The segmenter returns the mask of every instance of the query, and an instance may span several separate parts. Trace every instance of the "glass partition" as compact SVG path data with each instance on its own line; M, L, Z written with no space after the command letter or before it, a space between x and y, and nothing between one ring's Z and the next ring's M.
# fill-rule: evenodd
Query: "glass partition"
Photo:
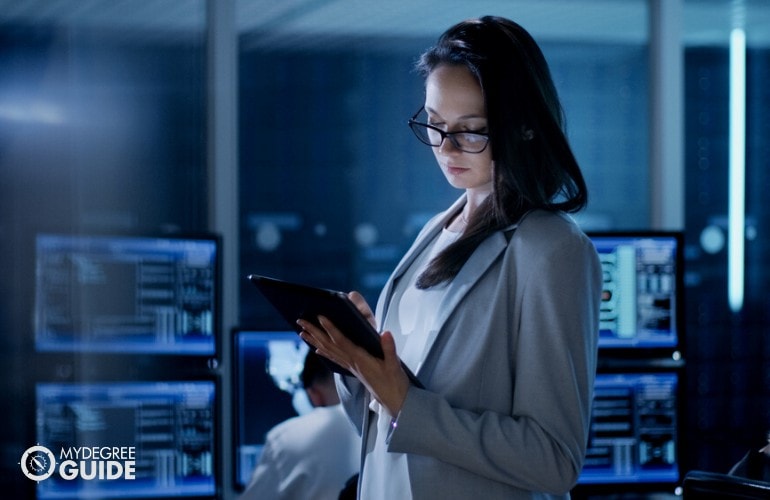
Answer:
M267 7L267 2L240 1L238 5L241 34L239 79L240 143L240 274L265 274L331 288L361 290L372 303L388 275L427 218L446 207L461 193L447 186L429 149L414 139L405 122L423 102L423 83L412 69L417 58L451 24L480 14L479 8L438 2L360 2L352 9L339 0L295 9L287 5ZM589 183L590 207L579 219L587 229L643 228L649 224L647 137L648 110L647 11L645 2L516 2L486 2L484 12L510 17L528 29L543 47L566 110L568 134ZM262 328L281 327L272 311L260 307L248 282L241 280L241 323ZM256 16L255 3L264 4L265 9Z
M0 422L0 488L8 498L35 498L35 481L26 478L18 465L23 451L39 442L35 425L54 425L35 410L35 384L91 383L106 379L117 382L158 375L162 379L179 376L195 378L208 370L197 356L186 355L183 363L168 352L168 366L151 356L126 354L126 349L107 354L78 348L77 333L65 328L55 340L70 347L35 350L34 313L36 239L43 234L57 234L65 238L86 236L161 235L202 232L207 230L205 0L115 2L111 0L70 0L30 1L0 0L0 276L0 390L15 408ZM106 272L81 256L49 262L64 282L61 309L49 317L49 326L72 317L86 327L96 324L96 309L122 321L124 310L140 311L134 319L144 323L149 318L143 306L164 301L163 278L142 264L141 277L148 278L136 304L118 291L136 278L130 274ZM101 292L73 297L76 279L63 270L76 268ZM135 345L136 334L128 328L120 335L129 345ZM153 336L166 329L156 322L145 332ZM195 374L184 373L194 357L200 363ZM104 325L98 329L108 338L116 330ZM215 490L212 475L205 494ZM104 425L115 424L109 416ZM212 342L205 352L213 352Z
M685 47L685 94L686 260L689 403L685 437L691 444L688 457L693 468L727 472L749 450L763 447L770 429L770 380L764 374L770 355L767 283L770 278L767 231L770 215L765 201L770 172L767 138L770 134L770 91L770 3L759 0L688 1L684 1L683 36Z

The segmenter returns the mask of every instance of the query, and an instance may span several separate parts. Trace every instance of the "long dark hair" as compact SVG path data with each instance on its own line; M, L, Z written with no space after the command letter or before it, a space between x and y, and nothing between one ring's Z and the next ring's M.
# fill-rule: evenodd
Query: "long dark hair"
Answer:
M484 96L494 168L492 193L473 215L461 238L437 255L417 280L418 288L428 288L453 278L481 242L490 234L517 221L527 212L535 208L553 211L577 212L587 205L587 189L583 176L566 137L564 114L546 61L538 45L527 31L515 22L501 17L486 16L460 22L443 33L437 43L423 54L417 64L417 69L425 79L439 65L466 66L478 81Z

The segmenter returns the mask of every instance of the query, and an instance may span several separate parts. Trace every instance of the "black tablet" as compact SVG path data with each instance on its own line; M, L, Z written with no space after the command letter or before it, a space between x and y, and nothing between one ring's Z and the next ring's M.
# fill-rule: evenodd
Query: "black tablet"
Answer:
M382 359L384 355L381 347L379 334L375 329L356 307L344 292L319 288L253 274L247 277L294 330L298 333L302 330L296 323L296 319L302 319L318 325L317 316L322 315L330 319L351 341L367 350L372 355ZM347 375L351 375L349 371L330 361L326 360L333 371ZM423 387L415 376L402 361L403 367L413 384Z

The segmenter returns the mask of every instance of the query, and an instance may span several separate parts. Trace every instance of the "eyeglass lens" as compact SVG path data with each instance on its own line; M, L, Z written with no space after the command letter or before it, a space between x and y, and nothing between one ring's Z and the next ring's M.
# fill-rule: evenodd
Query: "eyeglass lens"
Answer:
M488 142L488 136L485 134L469 132L445 132L426 123L427 117L423 111L417 115L414 119L409 122L410 127L420 141L433 147L439 147L445 138L451 141L453 146L463 151L473 153L478 153L484 150Z

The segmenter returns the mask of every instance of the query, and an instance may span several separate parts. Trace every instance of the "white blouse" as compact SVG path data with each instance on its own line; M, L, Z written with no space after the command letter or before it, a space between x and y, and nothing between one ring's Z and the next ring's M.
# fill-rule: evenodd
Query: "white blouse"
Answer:
M392 332L399 357L416 374L427 354L426 349L427 339L431 336L438 308L446 292L448 283L443 283L428 289L418 289L415 285L417 278L431 261L439 252L458 239L461 234L444 229L436 239L413 263L395 287L388 313L383 323L384 329ZM376 418L371 418L366 449L367 455L362 473L362 489L360 497L368 500L381 499L399 499L408 500L412 498L408 482L394 484L393 477L408 477L406 455L401 453L388 453L385 440L393 417L373 399L369 407L377 414Z

